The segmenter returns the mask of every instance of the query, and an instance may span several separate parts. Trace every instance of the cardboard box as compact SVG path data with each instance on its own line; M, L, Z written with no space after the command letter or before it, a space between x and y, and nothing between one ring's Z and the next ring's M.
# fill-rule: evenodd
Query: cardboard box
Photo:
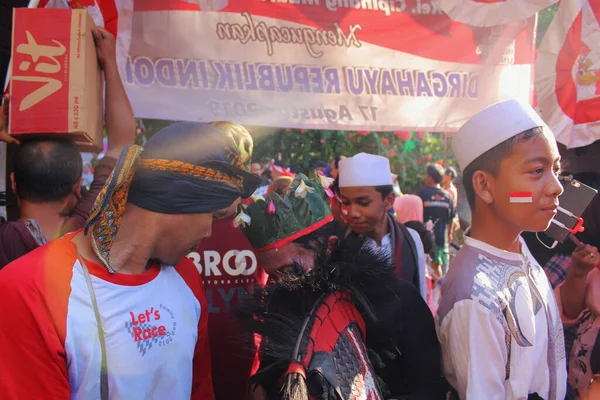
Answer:
M96 26L86 10L15 8L13 14L12 51L12 65L10 87L11 102L9 120L9 132L16 136L34 136L66 135L78 143L85 151L98 151L102 149L102 79L91 29Z

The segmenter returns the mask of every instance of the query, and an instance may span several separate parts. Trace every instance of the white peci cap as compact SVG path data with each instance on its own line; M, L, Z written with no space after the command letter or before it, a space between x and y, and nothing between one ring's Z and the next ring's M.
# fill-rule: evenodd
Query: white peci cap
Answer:
M382 156L375 155L364 153L359 153L353 157L341 159L339 163L339 187L370 187L377 186L392 185L392 177L389 160Z
M506 100L492 105L477 113L463 125L453 137L452 142L452 149L462 172L472 162L487 151L507 140L523 132L536 127L542 127L549 133L549 129L534 109L528 104L515 100Z

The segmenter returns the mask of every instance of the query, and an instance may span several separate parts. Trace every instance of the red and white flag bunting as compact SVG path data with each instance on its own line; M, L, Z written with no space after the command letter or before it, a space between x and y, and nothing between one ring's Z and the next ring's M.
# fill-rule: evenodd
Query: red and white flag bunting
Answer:
M537 12L558 2L558 0L434 0L441 10L454 20L468 25L482 27L487 27L506 24L520 20L525 20L535 15Z
M228 119L242 124L310 129L389 131L455 131L478 110L490 104L510 98L526 101L531 97L535 18L519 21L556 0L501 0L496 4L472 3L502 10L486 12L480 28L473 29L471 16L465 23L454 21L430 0L397 0L325 1L313 0L109 0L42 0L44 7L86 7L98 25L117 33L117 58L124 83L137 117L205 121ZM484 19L503 12L513 23L504 25ZM389 32L411 32L409 36Z
M586 146L600 139L600 0L574 0L561 2L555 17L548 30L538 51L536 66L536 88L539 111L544 120L554 133L558 141L570 148Z
M103 27L117 37L117 59L122 77L124 72L124 67L128 54L131 37L133 10L133 0L40 0L37 8L85 8L91 16L97 26Z

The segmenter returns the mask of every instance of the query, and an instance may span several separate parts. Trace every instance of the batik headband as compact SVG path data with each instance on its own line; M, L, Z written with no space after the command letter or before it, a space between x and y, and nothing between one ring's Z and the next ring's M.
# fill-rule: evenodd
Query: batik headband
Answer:
M120 226L127 202L147 210L167 214L192 214L213 212L227 207L244 194L243 172L241 161L235 154L227 154L227 158L232 160L233 164L216 161L209 161L200 166L180 161L157 159L139 159L142 151L139 146L131 145L123 151L114 170L98 196L85 227L86 234L90 232L93 247L96 254L111 273L117 272L110 266L109 259L110 249Z

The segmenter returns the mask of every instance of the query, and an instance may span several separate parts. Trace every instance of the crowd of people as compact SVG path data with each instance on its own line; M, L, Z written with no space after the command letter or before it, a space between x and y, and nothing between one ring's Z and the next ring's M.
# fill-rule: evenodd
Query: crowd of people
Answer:
M106 84L105 117L109 148L95 167L89 190L82 192L84 169L77 145L65 139L33 138L19 143L6 132L9 101L6 97L0 122L0 140L17 145L10 188L18 198L19 219L0 223L0 399L291 399L593 399L600 395L595 378L600 372L600 253L600 196L596 196L583 214L587 230L577 236L586 244L573 248L559 247L542 267L521 233L545 231L559 210L561 159L553 135L530 106L510 99L477 112L455 135L452 144L472 217L468 230L458 216L457 169L428 164L419 193L403 193L386 157L363 153L317 163L309 174L293 171L278 158L264 165L252 159L253 140L244 126L226 121L174 123L152 136L142 147L134 145L135 119L116 67L114 38L100 27L93 32ZM589 178L585 183L598 188L600 179ZM455 234L465 229L461 247Z

